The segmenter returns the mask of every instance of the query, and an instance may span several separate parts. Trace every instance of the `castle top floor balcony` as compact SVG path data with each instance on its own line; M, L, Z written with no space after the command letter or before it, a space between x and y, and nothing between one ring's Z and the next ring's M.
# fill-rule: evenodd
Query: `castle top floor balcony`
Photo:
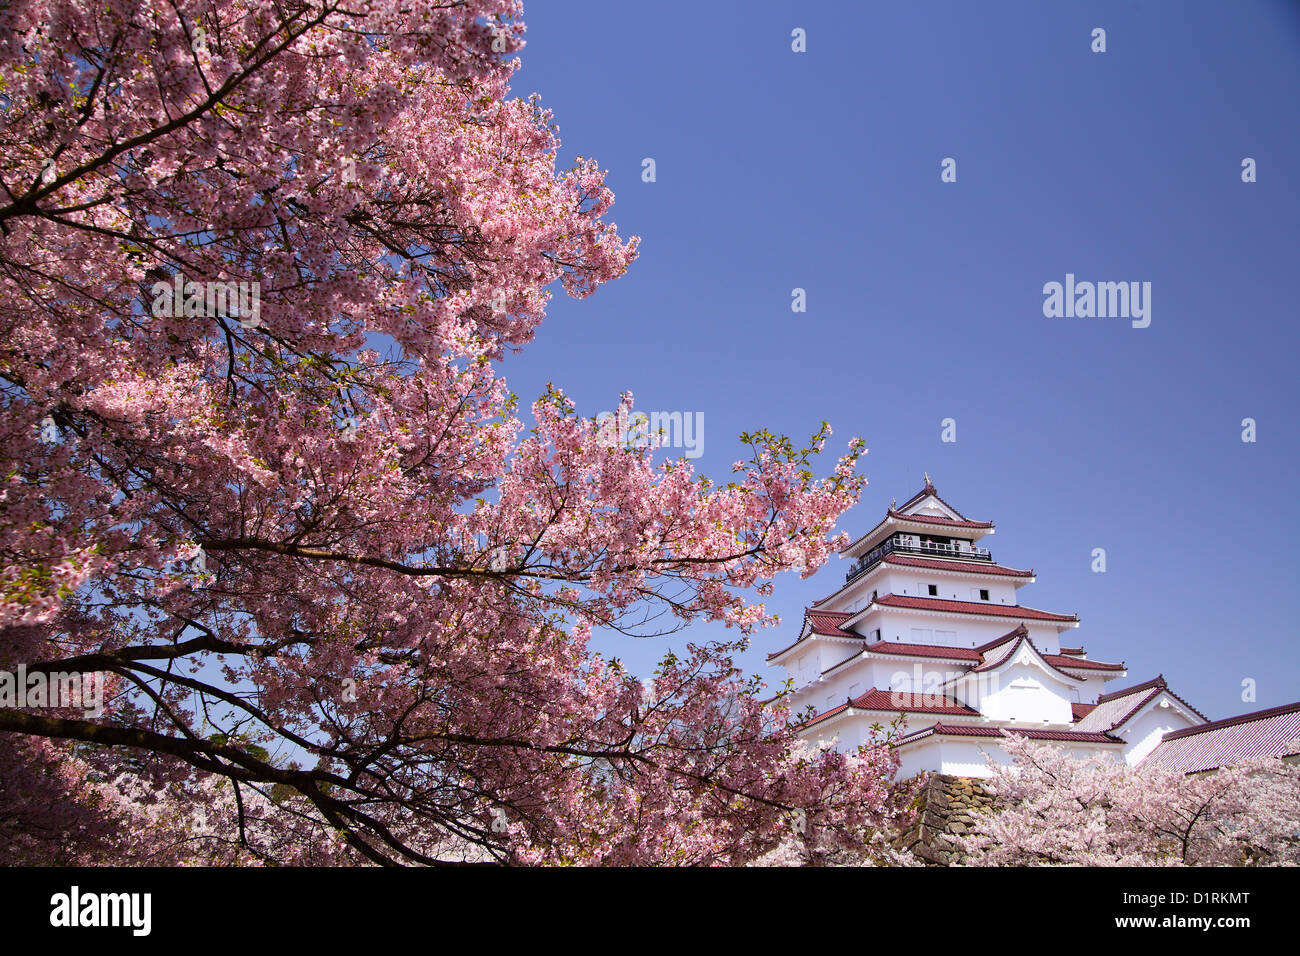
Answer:
M947 560L992 563L993 559L989 549L977 547L968 542L959 540L933 540L916 535L899 533L894 535L862 556L846 573L846 584L868 570L888 554L898 553Z

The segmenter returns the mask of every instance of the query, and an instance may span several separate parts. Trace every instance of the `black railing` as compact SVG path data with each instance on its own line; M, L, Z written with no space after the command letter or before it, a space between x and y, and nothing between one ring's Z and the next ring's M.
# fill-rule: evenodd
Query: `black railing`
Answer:
M972 547L966 549L960 548L956 545L933 542L903 541L896 536L887 540L862 556L850 569L846 575L846 583L851 581L878 563L882 558L891 553L901 553L934 558L992 563L993 559L991 553L988 549Z

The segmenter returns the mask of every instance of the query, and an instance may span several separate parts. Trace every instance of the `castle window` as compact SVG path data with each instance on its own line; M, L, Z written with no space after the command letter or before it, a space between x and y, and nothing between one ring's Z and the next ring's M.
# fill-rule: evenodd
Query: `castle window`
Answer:
M927 585L928 591L929 596L937 596L938 592L937 585L933 584Z
M988 589L980 589L979 593L981 601L986 601L990 600L990 595Z

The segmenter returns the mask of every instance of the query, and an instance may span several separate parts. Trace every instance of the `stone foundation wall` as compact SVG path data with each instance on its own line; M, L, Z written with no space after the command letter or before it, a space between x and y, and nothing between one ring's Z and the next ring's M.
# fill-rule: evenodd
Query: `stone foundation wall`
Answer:
M953 837L970 831L974 814L992 806L993 798L978 778L929 774L923 783L916 799L917 817L911 828L899 837L894 845L911 851L915 856L930 865L950 865L961 862L961 857L953 843Z

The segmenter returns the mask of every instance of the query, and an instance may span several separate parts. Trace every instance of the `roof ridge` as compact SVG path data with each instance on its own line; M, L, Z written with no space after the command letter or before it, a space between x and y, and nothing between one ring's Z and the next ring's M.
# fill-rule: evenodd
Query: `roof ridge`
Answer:
M1036 572L1032 569L1022 569L1014 568L991 561L982 563L958 560L951 556L924 557L917 555L889 552L879 559L887 563L898 563L910 561L929 561L933 563L949 563L965 569L977 571L983 568L997 568L1003 571L1010 572L1014 575L1029 576L1036 576Z
M1124 743L1121 739L1106 731L1085 731L1067 728L1059 729L1051 728L1005 727L990 725L945 724L940 721L899 738L896 745L901 746L928 735L937 734L947 734L962 736L1006 737L1015 734L1031 739L1068 741L1073 740L1104 743Z
M1300 701L1213 721L1165 734L1162 740L1178 739L1226 727L1282 715L1282 714L1300 711Z
M1088 658L1081 654L1044 654L1044 657L1055 663L1060 667L1092 672L1111 670L1128 670L1126 661L1114 662L1102 661Z
M1147 690L1159 684L1167 688L1167 684L1164 679L1162 674L1158 674L1156 677L1133 686L1133 687L1098 695L1098 704L1105 703L1127 695Z
M1016 611L1030 612L1030 616L1035 615L1046 615L1048 619L1055 619L1061 621L1079 621L1078 614L1062 614L1019 604L1010 605L926 596L899 595L888 591L885 595L877 595L872 603L883 602L890 597L897 600L931 602L946 605L960 605L989 610L971 611L967 613L983 613L989 616L1017 617Z
M967 521L971 520L940 496L935 486L926 474L926 483L922 490L914 495L901 505L888 510L897 511L906 508L928 496L933 496L962 520Z
M997 647L1016 636L1021 632L1027 633L1027 626L1022 622L1009 632L973 649L982 654L986 651Z
M959 570L965 573L1000 578L1037 578L1036 570L1032 568L1027 569L1015 568L992 561L987 562L960 560L949 557L925 557L918 555L890 552L880 557L872 570L883 564L892 564L905 566L948 565L934 570ZM865 581L869 575L862 574L854 577L825 596L813 602L810 608L815 608L826 603L858 582ZM1004 573L991 573L995 571Z
M971 673L997 670L1014 657L1022 644L1026 642L1042 662L1053 672L1069 680L1078 682L1082 679L1066 673L1054 664L1043 651L1039 649L1028 633L1028 629L1023 624L1011 633L1016 635L1014 644L1006 653L993 662L983 662L972 669Z
M968 653L974 653L974 649L950 645L932 644L920 644L909 642L887 640L883 639L863 645L862 652L893 654L901 656L927 657L948 660L953 659L962 660L953 654L964 655ZM919 651L904 650L892 651L881 648L897 648L920 649L934 648L943 653L923 653ZM968 660L965 662L973 664L977 661Z
M1109 703L1127 696L1141 695L1139 700L1120 717L1110 724L1110 729L1113 730L1126 723L1136 714L1162 694L1167 694L1204 721L1205 717L1188 702L1171 690L1162 674L1158 674L1156 677L1128 689L1098 696L1098 704Z
M1148 689L1148 693L1141 697L1137 704L1131 708L1120 718L1112 722L1107 730L1112 731L1129 721L1136 714L1167 690L1167 686L1161 685L1155 685Z
M1075 679L1073 675L1069 675L1063 670L1052 662L1048 657L1060 655L1048 655L1041 649L1037 645L1029 635L1026 626L1024 635L1021 639L1029 644L1034 651L1047 666L1057 673L1068 678Z
M839 611L821 610L811 606L805 609L805 615L817 614L826 615L842 615L841 620L846 619L851 616L855 612Z
M1175 692L1166 683L1165 692L1181 703L1204 721L1208 722L1208 718L1187 701Z
M890 508L887 512L886 518L893 518L903 520L915 520L921 523L945 524L959 526L964 526L972 529L993 528L995 524L991 521L980 521L968 518L954 519L932 515L909 514Z
M901 505L891 506L887 511L896 511L910 506L930 494L935 493L936 489L929 481L924 487Z
M860 709L869 709L898 710L902 712L925 713L927 707L963 711L962 716L979 716L978 711L956 698L945 694L937 694L921 691L882 690L872 686L868 690L848 699L849 706ZM858 703L875 694L898 695L904 700L900 704L891 699L889 707L877 707L867 703Z

